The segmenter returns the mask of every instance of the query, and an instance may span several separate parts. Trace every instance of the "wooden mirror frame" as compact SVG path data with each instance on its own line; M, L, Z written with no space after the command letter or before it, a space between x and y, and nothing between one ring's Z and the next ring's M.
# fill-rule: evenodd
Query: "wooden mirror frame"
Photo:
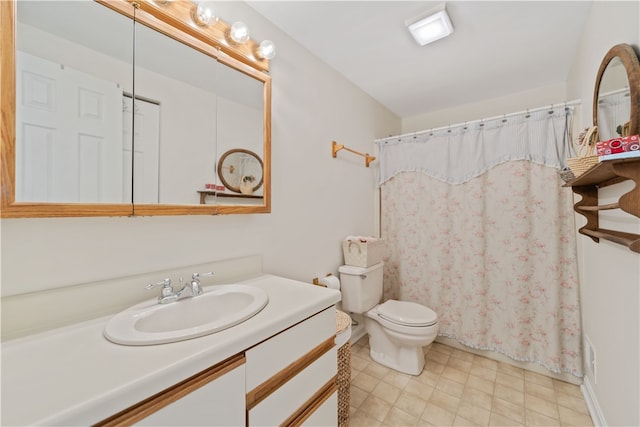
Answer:
M150 0L95 0L106 6L174 39L217 59L221 63L262 82L264 107L263 116L263 176L264 184L262 205L159 205L126 203L111 204L15 202L15 197L16 91L15 58L16 0L0 1L0 149L0 214L1 218L131 216L245 214L270 212L271 104L271 77L264 72L269 70L269 61L255 56L256 43L252 40L243 45L230 45L224 37L230 26L221 20L214 26L200 27L192 25L190 9L192 3L188 1L175 1L161 6Z
M629 135L635 135L640 133L640 62L636 53L632 46L625 44L619 44L612 47L605 56L601 64L597 74L594 92L593 103L593 122L594 126L598 126L598 107L599 91L602 78L609 64L614 58L619 57L626 71L629 84L630 96L630 119Z

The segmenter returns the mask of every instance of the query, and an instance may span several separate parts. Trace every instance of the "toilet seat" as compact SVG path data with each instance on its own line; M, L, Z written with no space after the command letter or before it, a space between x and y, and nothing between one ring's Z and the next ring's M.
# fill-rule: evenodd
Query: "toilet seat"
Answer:
M381 318L398 325L414 327L424 327L431 326L437 323L437 314L432 310L425 306L412 302L392 300L388 300L377 307L378 314Z

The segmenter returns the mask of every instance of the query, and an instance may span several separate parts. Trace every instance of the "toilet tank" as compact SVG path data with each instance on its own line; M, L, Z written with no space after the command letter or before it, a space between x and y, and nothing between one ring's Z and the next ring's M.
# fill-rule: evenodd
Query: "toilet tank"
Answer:
M363 313L369 310L379 303L382 297L383 291L383 262L366 268L347 265L344 265L339 268L342 298L342 309L354 313Z

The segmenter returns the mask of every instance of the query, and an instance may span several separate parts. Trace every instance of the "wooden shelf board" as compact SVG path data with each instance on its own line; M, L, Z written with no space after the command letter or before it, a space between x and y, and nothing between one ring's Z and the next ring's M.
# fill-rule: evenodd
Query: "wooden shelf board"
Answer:
M211 196L216 195L219 197L226 197L243 198L260 199L264 197L262 195L258 195L252 194L251 195L239 193L224 192L216 191L210 191L202 190L197 192L200 194L211 195Z
M263 199L264 195L259 195L251 194L251 195L239 193L228 193L223 191L209 190L199 190L197 191L200 195L200 204L202 205L206 204L206 200L205 200L207 196L215 196L221 198L233 198L254 199Z
M617 202L609 204L605 205L589 206L584 205L576 206L575 210L586 211L597 211L606 210L619 209L620 207L619 203Z
M578 177L565 183L563 187L589 186L596 185L602 187L624 181L626 179L620 177L614 172L613 167L614 164L623 163L640 163L640 158L626 158L628 159L610 160L601 162L595 165Z
M632 233L628 233L614 230L604 229L591 230L589 229L581 229L580 232L585 235L598 238L603 239L617 243L626 246L632 250L639 252L633 248L637 247L640 241L640 235Z

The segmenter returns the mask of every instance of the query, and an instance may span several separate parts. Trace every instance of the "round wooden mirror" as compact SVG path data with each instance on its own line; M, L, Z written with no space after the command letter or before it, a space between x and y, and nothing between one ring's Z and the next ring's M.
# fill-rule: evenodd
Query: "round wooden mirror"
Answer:
M219 160L217 170L219 178L225 187L234 192L241 193L251 194L260 188L263 183L263 162L257 154L249 150L241 149L233 149L224 153Z
M629 44L618 44L611 48L605 56L601 64L597 75L594 93L593 108L593 124L598 127L598 140L604 141L622 136L635 135L640 132L640 64L637 54Z

